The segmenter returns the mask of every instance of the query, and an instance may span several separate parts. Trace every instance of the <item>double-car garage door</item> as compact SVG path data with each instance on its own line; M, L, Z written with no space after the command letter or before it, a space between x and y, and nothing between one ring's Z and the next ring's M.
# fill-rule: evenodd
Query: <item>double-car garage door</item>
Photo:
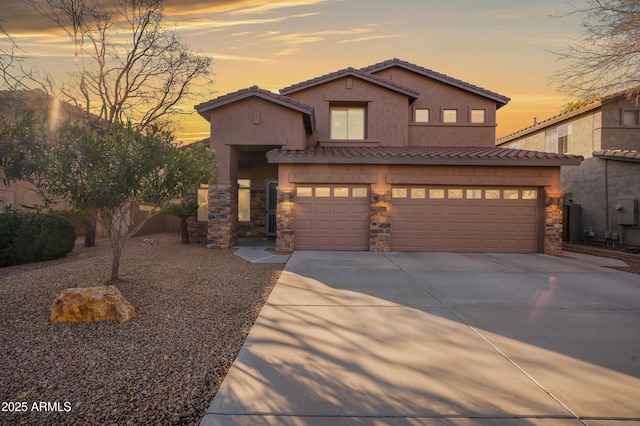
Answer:
M539 212L538 189L533 188L469 187L412 187L405 186L392 188L392 233L391 246L393 251L442 251L465 252L503 252L532 253L538 251L539 239Z
M539 189L533 188L491 187L397 186L392 189L391 207L391 250L396 251L516 252L520 253L537 252L540 238L540 224ZM369 250L370 218L370 195L368 187L340 185L299 185L296 189L295 249L330 250Z

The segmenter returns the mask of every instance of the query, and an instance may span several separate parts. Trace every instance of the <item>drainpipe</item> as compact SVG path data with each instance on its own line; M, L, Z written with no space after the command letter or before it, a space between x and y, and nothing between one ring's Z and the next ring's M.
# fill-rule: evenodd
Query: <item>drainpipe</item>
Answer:
M608 177L608 168L609 160L605 158L605 204L606 230L612 229L610 228L609 215L609 198Z

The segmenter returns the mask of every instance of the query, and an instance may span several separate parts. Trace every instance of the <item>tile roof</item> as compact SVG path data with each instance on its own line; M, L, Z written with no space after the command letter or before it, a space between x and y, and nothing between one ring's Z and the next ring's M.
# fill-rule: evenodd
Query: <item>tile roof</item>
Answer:
M289 107L311 114L313 111L313 107L291 99L285 96L262 89L257 86L251 86L251 87L232 92L208 101L197 105L194 108L200 113L226 105L251 96L257 96L268 100L275 101Z
M418 98L420 93L410 88L394 83L390 81L362 71L350 67L330 73L305 81L286 87L280 90L281 95L286 95L318 85L348 76L351 76L406 95L414 100Z
M626 96L626 91L621 92L617 92L610 95L600 97L592 100L582 105L560 113L529 126L497 139L496 144L498 145L506 143L519 138L520 137L542 130L546 128L560 123L566 120L571 119L599 108L604 104L621 99L621 98Z
M350 164L385 164L478 165L533 166L579 165L583 157L574 155L549 153L536 151L491 147L439 147L423 146L401 147L360 147L356 146L342 147L313 146L302 150L295 150L275 149L268 152L267 157L270 163L327 163Z
M266 100L300 112L305 116L305 125L311 134L315 129L315 124L314 111L313 107L307 105L289 98L285 96L262 89L257 86L253 86L248 88L242 89L216 98L203 103L199 104L194 107L198 113L208 120L208 116L204 113L229 104L251 97L258 97Z
M607 159L625 161L636 162L640 162L640 151L636 150L601 150L593 152L593 156L596 157Z
M497 93L469 83L451 77L400 59L395 58L361 68L361 71L372 74L392 67L400 67L424 76L479 95L490 99L496 102L499 108L507 104L511 99Z

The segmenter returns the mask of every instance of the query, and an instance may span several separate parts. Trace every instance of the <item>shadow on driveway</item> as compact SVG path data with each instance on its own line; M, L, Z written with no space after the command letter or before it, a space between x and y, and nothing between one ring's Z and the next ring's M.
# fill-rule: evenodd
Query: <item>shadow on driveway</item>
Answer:
M601 425L640 419L640 276L588 265L575 260L536 255L424 253L364 253L295 251L201 424L261 424L321 425L328 424L423 424L446 425L489 424L526 424Z

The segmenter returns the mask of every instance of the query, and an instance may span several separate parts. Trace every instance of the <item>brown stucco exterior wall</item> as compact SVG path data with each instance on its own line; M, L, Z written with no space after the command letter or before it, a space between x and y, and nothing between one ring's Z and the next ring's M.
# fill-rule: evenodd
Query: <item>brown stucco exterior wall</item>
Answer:
M301 113L257 97L251 97L216 109L210 112L211 132L212 138L215 144L254 146L266 145L284 147L290 149L302 149L305 145L306 133L301 117Z
M316 132L307 138L307 144L312 145L319 141L330 141L330 107L336 103L347 104L363 104L367 105L366 119L367 123L366 140L380 143L385 146L402 146L407 144L408 136L408 119L407 112L409 102L407 96L354 77L346 77L293 93L287 96L297 101L314 107L316 123Z
M306 132L301 117L301 113L259 98L253 97L228 105L216 109L210 112L211 134L211 147L216 153L218 184L231 184L236 182L239 177L238 172L243 155L242 151L249 150L266 151L268 147L274 148L303 149L306 145Z
M407 113L409 125L408 138L408 145L414 146L493 146L495 139L496 115L496 104L489 100L462 90L448 86L415 73L398 67L381 70L375 75L389 80L401 85L412 88L420 93L420 97L408 108ZM420 124L414 122L414 112L415 108L428 108L430 112L430 123ZM448 124L442 122L442 109L456 109L458 113L458 123ZM470 115L472 109L484 109L486 113L486 122L482 124L471 123Z

